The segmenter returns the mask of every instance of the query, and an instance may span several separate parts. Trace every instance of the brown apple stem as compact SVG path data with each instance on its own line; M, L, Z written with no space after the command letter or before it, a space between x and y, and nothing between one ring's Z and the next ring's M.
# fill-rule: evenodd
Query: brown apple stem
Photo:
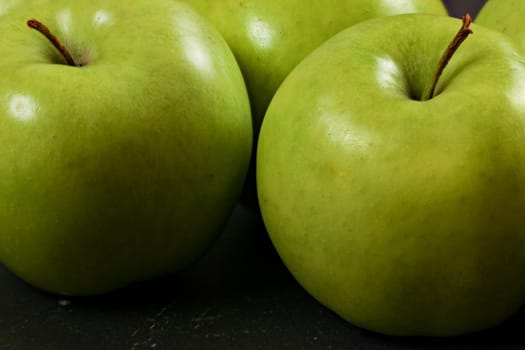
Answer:
M73 66L77 66L74 60L68 51L57 38L57 37L52 34L48 27L39 21L35 19L31 19L27 21L27 25L31 28L36 30L46 37L52 44L60 53L64 58L68 65Z
M433 98L435 94L435 90L439 80L444 70L453 56L456 51L467 38L473 32L469 27L472 21L471 17L468 13L462 17L463 22L460 29L454 38L445 51L441 58L439 62L438 67L433 77L432 83L427 89L426 88L421 100L425 101Z

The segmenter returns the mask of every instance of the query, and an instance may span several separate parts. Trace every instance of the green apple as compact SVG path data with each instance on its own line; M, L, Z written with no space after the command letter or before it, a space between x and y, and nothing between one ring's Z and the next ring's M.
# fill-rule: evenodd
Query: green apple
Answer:
M254 143L256 144L258 132L267 107L280 84L292 69L310 52L330 37L347 27L370 18L404 13L423 12L446 15L446 10L440 0L331 0L327 1L301 0L244 0L240 1L192 0L183 0L193 5L213 23L223 35L231 48L242 70L250 96L254 125ZM251 207L257 202L255 186L255 171L253 162L243 197L243 203Z
M489 0L482 8L475 20L476 23L492 29L500 31L508 35L516 41L523 48L525 48L525 26L523 19L525 8L525 2L518 0Z
M499 323L521 306L525 299L525 111L525 60L506 36L475 25L473 34L453 56L438 82L435 93L428 95L441 57L460 25L458 19L421 14L396 16L367 21L343 31L318 48L295 68L277 91L265 117L259 138L257 158L257 181L262 215L272 241L284 262L303 287L322 303L353 324L385 334L446 336L481 330Z
M258 129L268 106L276 90L287 75L307 54L336 33L352 25L370 18L404 13L425 12L446 15L446 10L440 0L333 0L320 2L311 0L273 0L216 1L212 0L183 0L193 5L213 23L223 35L231 48L238 61L246 81L252 104L255 125Z
M76 295L99 294L139 281L178 271L197 259L220 232L239 196L250 159L252 126L248 94L239 68L223 37L187 4L171 0L136 0L131 3L108 0L73 2L66 0L0 1L0 4L0 220L0 261L29 283L52 292ZM70 66L46 38L26 26L26 21L34 16L48 27L71 55L77 66Z

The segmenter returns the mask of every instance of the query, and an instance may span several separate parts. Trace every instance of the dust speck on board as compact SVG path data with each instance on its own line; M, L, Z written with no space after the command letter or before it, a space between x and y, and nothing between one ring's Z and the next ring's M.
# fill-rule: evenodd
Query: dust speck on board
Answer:
M63 307L65 307L71 305L71 300L65 299L60 299L57 301L57 305Z

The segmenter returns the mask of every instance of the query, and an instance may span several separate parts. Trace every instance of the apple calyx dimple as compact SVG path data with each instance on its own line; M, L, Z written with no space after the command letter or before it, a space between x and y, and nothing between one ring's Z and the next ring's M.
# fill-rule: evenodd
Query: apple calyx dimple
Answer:
M462 25L460 29L452 41L448 46L441 58L439 62L438 67L434 74L433 78L430 85L424 90L422 97L422 101L426 101L432 99L435 95L435 90L438 82L444 70L452 57L457 50L468 36L474 32L469 28L472 21L471 17L468 13L462 17Z
M68 65L73 66L81 66L77 65L69 52L62 44L57 38L57 37L52 34L48 27L39 21L35 19L29 19L26 24L31 28L36 30L46 37L60 53L64 58Z

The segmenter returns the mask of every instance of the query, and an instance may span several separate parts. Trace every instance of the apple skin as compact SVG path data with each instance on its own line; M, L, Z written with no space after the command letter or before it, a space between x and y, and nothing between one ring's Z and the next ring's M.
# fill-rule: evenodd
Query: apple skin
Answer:
M359 22L376 17L405 13L422 12L446 15L446 10L440 0L403 0L399 1L383 0L342 0L316 1L292 0L282 1L254 0L232 1L184 0L194 6L217 27L228 43L238 61L246 81L251 100L255 126L258 131L268 105L277 89L287 75L304 57L330 37L344 29Z
M0 76L0 261L31 285L56 293L72 295L101 294L134 282L176 272L195 261L220 233L239 197L251 155L252 127L249 100L240 69L222 36L188 5L171 0L137 0L132 3L96 0L72 3L66 0L40 0L15 4L0 17ZM25 25L32 16L44 22L85 67L68 67L45 38Z
M525 62L508 38L498 33L473 25L474 34L458 50L441 77L435 98L422 102L419 97L432 78L440 57L460 26L458 19L427 15L403 15L368 21L341 32L317 49L295 68L280 87L270 105L261 129L257 157L257 180L262 216L272 241L285 264L305 289L323 304L351 323L370 330L391 335L448 336L478 331L499 323L521 306L525 299L525 104Z
M280 84L290 72L304 57L330 37L349 26L371 18L404 13L423 12L446 15L446 10L440 0L331 0L325 1L283 0L253 0L231 1L196 0L184 0L194 6L217 27L228 43L239 64L246 82L251 102L254 127L254 157L259 129L268 105ZM255 164L252 163L243 194L242 203L257 211L258 202L255 181Z
M485 3L475 20L476 23L491 29L499 31L506 34L515 40L521 48L525 48L525 26L523 22L523 16L525 9L525 4L523 1L515 0L498 1L490 0Z

